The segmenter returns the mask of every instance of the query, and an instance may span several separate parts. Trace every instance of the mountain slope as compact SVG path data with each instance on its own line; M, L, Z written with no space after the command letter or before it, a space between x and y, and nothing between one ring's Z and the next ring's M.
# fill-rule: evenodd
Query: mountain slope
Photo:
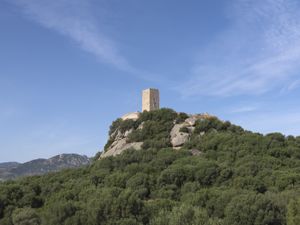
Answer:
M83 156L75 154L64 154L58 155L53 157L49 159L38 159L27 162L22 164L14 163L7 163L2 164L4 168L1 171L1 163L0 166L0 179L4 180L7 179L13 179L22 176L26 176L39 175L51 172L55 172L63 169L70 168L74 168L89 164L91 162L87 156Z
M107 156L96 161L87 167L48 174L44 176L24 178L13 182L0 183L0 225L24 224L107 225L224 225L300 225L300 137L287 136L277 133L264 135L244 130L240 127L213 117L196 119L195 125L184 144L174 149L170 134L175 125L184 123L189 115L179 114L168 108L156 111L142 113L137 121L116 120L111 127L110 136L114 138L108 141L106 148L107 153L115 140L114 132L124 134L129 130L134 129L127 137L128 143L143 142L140 151L129 149L114 157ZM190 132L187 128L182 128L180 132Z
M11 169L16 167L21 163L13 162L6 162L4 163L0 163L0 172L2 170L6 170Z

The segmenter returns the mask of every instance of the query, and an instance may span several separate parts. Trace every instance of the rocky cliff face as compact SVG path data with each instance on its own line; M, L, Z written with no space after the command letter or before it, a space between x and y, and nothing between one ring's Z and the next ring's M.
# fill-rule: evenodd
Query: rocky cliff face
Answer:
M172 128L169 132L168 138L171 146L175 149L179 149L189 140L195 129L196 125L196 121L200 120L204 120L212 118L217 118L208 114L196 114L194 115L187 115L185 119L179 123L175 119L173 122ZM126 130L118 128L108 137L111 143L107 149L101 154L100 158L111 156L115 156L119 154L128 149L132 149L139 150L143 148L143 141L135 142L130 139L130 135L138 130L148 129L143 127L144 123L143 121L136 129L132 128ZM194 148L195 155L200 153ZM200 136L204 135L204 132L202 132L198 135Z
M107 150L107 151L102 154L101 154L100 158L102 158L110 156L115 156L122 153L124 151L128 149L131 149L140 150L142 146L143 142L135 142L129 143L128 135L133 132L133 129L127 130L123 132L122 132L118 129L112 134L111 134L109 138L113 140L112 144L111 144Z
M112 140L112 143L106 151L102 154L101 154L100 158L104 158L110 156L115 156L122 153L124 151L128 149L131 149L140 150L142 147L143 142L130 142L129 138L128 137L134 130L133 128L129 129L130 130L126 129L122 131L120 128L117 128L109 137L109 139ZM139 130L143 129L143 124L140 124L137 128L137 130ZM137 117L132 121L135 121L139 118Z

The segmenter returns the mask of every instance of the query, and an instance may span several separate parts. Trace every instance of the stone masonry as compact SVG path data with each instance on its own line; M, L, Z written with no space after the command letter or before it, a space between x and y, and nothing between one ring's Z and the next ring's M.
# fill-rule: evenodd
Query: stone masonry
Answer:
M142 111L150 111L159 109L159 91L160 90L151 88L149 89L143 90L142 95Z

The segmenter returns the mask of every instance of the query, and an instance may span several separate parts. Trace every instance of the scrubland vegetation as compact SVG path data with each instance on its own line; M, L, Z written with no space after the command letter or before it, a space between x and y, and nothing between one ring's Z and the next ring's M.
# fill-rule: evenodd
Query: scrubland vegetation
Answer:
M72 225L138 225L142 224L157 225L294 225L300 225L300 137L286 136L279 133L264 135L243 130L241 127L213 118L197 121L195 129L189 141L179 150L173 150L170 146L169 134L174 122L181 123L188 116L182 113L178 114L169 108L152 112L144 112L137 121L125 121L117 120L111 125L110 135L118 129L127 130L134 127L135 129L143 123L143 127L130 134L129 141L144 141L143 150L137 151L129 150L116 157L110 157L95 161L92 165L79 169L67 170L57 173L0 183L0 225L38 224L51 225L61 224ZM202 154L195 156L191 154L190 149L198 149Z

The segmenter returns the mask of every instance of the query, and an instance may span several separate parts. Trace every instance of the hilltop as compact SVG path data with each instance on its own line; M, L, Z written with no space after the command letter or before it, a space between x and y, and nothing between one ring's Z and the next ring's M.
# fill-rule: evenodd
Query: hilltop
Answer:
M61 172L21 179L0 184L0 225L18 224L33 224L100 225L104 224L117 225L225 225L299 225L300 215L300 137L288 136L277 133L264 135L245 130L239 126L206 114L190 115L175 112L169 108L141 113L137 119L122 120L118 119L112 123L109 133L109 139L101 156L97 154L93 163L83 168L66 170ZM124 145L120 151L114 147L119 144Z
M175 111L165 108L155 111L144 111L143 113L135 114L136 118L134 119L123 119L124 117L118 119L113 122L110 128L109 134L109 138L100 157L102 158L110 156L115 156L130 148L135 150L146 149L153 147L163 148L167 147L171 147L174 149L179 149L184 146L190 141L198 137L204 136L206 132L210 131L225 130L234 131L243 130L241 127L235 126L228 122L221 121L215 116L208 114L209 113L189 115L185 113L176 113Z

